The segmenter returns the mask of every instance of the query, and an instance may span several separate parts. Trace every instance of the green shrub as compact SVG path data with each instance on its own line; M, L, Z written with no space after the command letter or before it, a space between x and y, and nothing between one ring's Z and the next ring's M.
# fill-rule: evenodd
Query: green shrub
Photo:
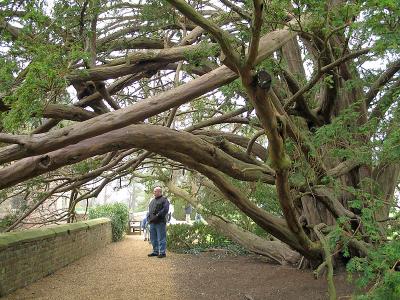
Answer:
M7 215L2 219L0 219L0 232L3 232L9 227L16 221L18 217L14 214L9 214L11 215Z
M217 232L209 226L199 223L194 223L193 225L181 224L169 225L167 232L168 240L167 245L168 249L175 252L192 253L200 252L209 248L224 248L235 253L244 253L245 251L242 247Z
M112 204L108 204L94 207L89 210L89 219L93 219L97 218L106 217L111 219L112 233L112 238L113 242L122 240L123 236L126 231L129 219L129 212L128 208L125 204L119 203Z
M352 258L347 266L347 270L351 273L356 273L360 275L356 282L357 285L362 288L371 287L369 291L364 295L359 296L355 299L362 300L381 300L379 299L395 300L400 299L400 272L395 269L396 264L398 264L400 252L400 240L393 240L377 247L376 249L370 251L368 258Z

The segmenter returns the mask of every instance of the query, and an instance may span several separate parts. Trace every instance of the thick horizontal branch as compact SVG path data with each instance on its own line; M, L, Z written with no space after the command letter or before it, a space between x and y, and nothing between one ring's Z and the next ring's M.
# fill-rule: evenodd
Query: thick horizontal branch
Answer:
M195 52L198 55L204 53L204 58L208 57L208 51L201 51L201 49L208 49L216 44L199 44L197 45L180 46L158 50L151 50L136 52L132 53L125 57L114 60L106 64L88 69L77 70L66 76L66 80L71 82L88 81L101 81L109 79L117 78L121 76L137 74L140 72L155 70L170 63L189 59L191 54Z
M43 112L43 117L48 118L62 119L66 120L79 121L83 121L88 120L99 115L91 111L88 111L82 108L77 107L73 106L67 106L59 104L50 104L45 107L45 108Z
M7 162L29 156L41 154L64 147L68 145L82 140L91 137L138 122L179 105L186 103L204 94L232 81L237 78L237 74L226 67L222 66L211 72L182 85L158 95L147 99L123 109L104 114L86 121L76 124L44 134L29 136L30 148L22 148L14 146L0 148L0 163ZM270 55L297 34L286 29L267 33L260 41L259 50L259 54L256 61L258 63Z
M202 139L189 133L176 131L162 126L146 125L132 125L127 127L100 135L69 146L59 150L42 155L32 157L18 161L7 167L0 169L0 189L5 188L34 177L59 168L65 165L73 164L93 156L123 149L140 148L174 159L170 151L182 153L189 156L203 164L211 166L225 173L234 178L246 181L260 181L273 184L275 180L272 174L269 174L265 169L253 164L245 163L228 155L223 151L212 145L206 142Z
M340 163L335 167L331 169L326 172L328 176L337 177L341 176L347 173L359 165L360 165L360 163L355 161L349 160L347 160Z
M297 263L300 258L298 253L292 250L285 244L279 241L270 241L262 238L249 231L242 228L220 216L212 215L200 204L196 198L181 188L175 185L171 182L166 182L169 192L170 192L183 199L202 212L206 211L207 215L203 215L209 225L213 227L223 234L241 245L250 251L270 258L278 263L283 264L289 263L293 264Z
M114 40L108 44L102 43L100 47L96 47L98 51L116 51L130 49L164 49L164 41L161 39L154 39L142 37L127 37Z
M246 137L237 135L232 133L225 132L219 131L197 130L193 132L193 133L197 135L203 135L215 137L222 137L233 143L238 145L246 149L247 149L250 139ZM257 143L254 143L252 147L251 151L254 155L258 157L264 161L266 161L267 157L267 149L265 148L261 145Z
M101 68L109 67L124 64L132 65L134 64L146 62L174 62L187 59L191 57L190 54L196 52L196 55L202 55L201 49L208 49L218 45L214 44L199 43L201 44L193 45L178 46L170 48L154 50L149 50L137 51L129 54L123 58L115 59L108 63L99 67L90 70L96 71L96 69ZM204 53L204 57L207 57L207 51L203 51Z

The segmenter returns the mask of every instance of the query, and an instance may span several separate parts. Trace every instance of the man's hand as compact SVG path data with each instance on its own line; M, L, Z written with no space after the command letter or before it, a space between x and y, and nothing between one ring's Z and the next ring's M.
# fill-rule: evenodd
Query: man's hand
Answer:
M156 215L151 215L153 216L149 217L149 223L151 223L158 220L161 220L161 214L157 213Z

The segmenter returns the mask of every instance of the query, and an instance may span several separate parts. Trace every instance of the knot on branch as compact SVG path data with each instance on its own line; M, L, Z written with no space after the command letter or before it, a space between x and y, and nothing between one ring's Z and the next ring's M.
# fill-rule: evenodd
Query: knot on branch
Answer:
M271 76L268 72L264 70L259 70L261 71L258 71L255 77L256 81L255 84L261 88L262 89L267 91L270 89L272 81L272 77Z
M76 81L78 82L73 82L72 84L75 89L77 93L77 98L80 100L95 93L96 91L95 83L92 81L82 82L84 81Z
M278 133L281 137L284 142L286 138L286 121L284 117L278 114L276 114L277 125L277 129Z
M47 169L50 166L51 160L49 155L44 155L46 156L42 156L39 161L39 165L43 168Z

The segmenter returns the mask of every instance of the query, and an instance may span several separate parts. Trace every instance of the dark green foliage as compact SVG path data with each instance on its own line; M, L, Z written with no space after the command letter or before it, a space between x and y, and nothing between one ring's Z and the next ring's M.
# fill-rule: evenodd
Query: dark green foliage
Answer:
M148 29L153 31L154 36L158 37L156 31L157 29L161 29L166 26L178 23L179 19L179 15L177 15L175 11L166 1L158 0L151 0L146 2L146 3L141 10L139 15L140 19L144 21L147 25ZM146 29L146 25L142 28Z
M392 240L392 241L382 244L375 249L370 251L368 258L352 258L347 266L347 270L352 273L358 272L362 274L356 281L357 285L363 288L372 284L374 284L368 293L356 299L377 299L393 300L400 299L400 272L395 270L395 265L399 262L400 256L400 240Z
M121 203L115 203L113 204L108 204L99 206L89 209L89 219L93 219L97 218L106 217L111 219L112 231L112 238L113 242L121 241L126 231L129 219L129 212L128 208L125 204Z
M194 223L193 225L183 224L170 225L167 230L168 241L167 246L169 250L177 252L190 253L196 253L211 248L224 248L235 253L244 253L245 251L242 247L216 232L216 231L209 226L201 223Z
M12 214L10 215L8 215L1 219L0 220L0 232L3 232L9 227L16 221L18 217L16 215Z
M85 174L91 171L91 170L95 170L96 168L100 167L101 163L102 162L98 159L94 158L93 159L89 159L73 165L72 164L71 169L77 174Z
M370 194L364 191L357 189L347 187L347 191L351 193L355 198L348 203L350 207L360 212L360 222L362 225L362 230L358 230L352 237L345 233L345 228L350 225L350 220L345 217L337 218L337 224L335 229L330 232L329 237L330 244L332 251L338 244L342 246L342 253L344 257L352 257L347 265L350 279L355 273L356 283L362 290L369 289L368 293L357 297L357 299L400 299L400 272L394 270L400 259L400 242L399 237L400 223L398 222L399 212L394 212L391 214L392 218L388 221L390 225L386 232L388 239L383 239L380 233L380 229L382 225L375 221L374 214L383 205L379 198L375 198ZM369 249L367 257L355 257L350 253L349 246L350 239L356 239L361 241L366 235L373 242L373 248ZM379 188L367 182L363 182L364 185L369 184L371 190Z
M0 93L2 93L6 92L10 90L12 86L12 82L14 81L13 72L16 72L17 68L17 64L13 61L6 58L0 57L0 82L2 83L0 86Z
M172 217L176 219L177 220L185 220L186 216L185 211L185 207L188 205L187 202L180 198L176 197L173 195L170 196L172 197L169 197L170 202L172 203L174 207L174 211ZM195 209L192 209L191 218L192 219L194 219L195 213Z

